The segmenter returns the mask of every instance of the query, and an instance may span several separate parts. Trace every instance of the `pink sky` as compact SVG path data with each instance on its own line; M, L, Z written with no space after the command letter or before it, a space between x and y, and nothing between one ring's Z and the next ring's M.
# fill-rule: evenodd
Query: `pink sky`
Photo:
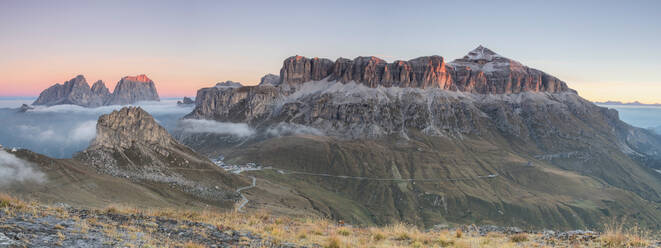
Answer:
M421 56L440 55L449 61L460 57L481 44L502 55L560 78L589 100L639 101L649 103L661 102L661 48L661 17L658 13L661 1L643 0L630 2L593 0L577 1L519 1L515 4L504 4L499 1L429 1L415 4L387 1L282 1L94 1L72 0L49 1L3 0L0 5L0 96L35 96L50 85L63 82L79 74L84 74L90 84L101 78L111 90L122 76L144 74L154 80L161 96L193 96L198 88L211 86L220 81L238 81L248 85L257 83L265 73L278 73L284 59L293 55L330 58L378 55L389 61L410 59Z

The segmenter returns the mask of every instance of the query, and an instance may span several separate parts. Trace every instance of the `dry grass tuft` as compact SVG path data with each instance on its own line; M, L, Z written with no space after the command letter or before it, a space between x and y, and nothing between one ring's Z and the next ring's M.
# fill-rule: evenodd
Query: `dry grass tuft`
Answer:
M456 238L462 238L463 232L461 228L457 228L456 231Z
M516 243L520 243L528 241L528 235L525 233L518 233L510 236L510 241Z
M323 247L326 248L339 248L341 247L341 243L340 239L336 236L330 236L328 239L327 244Z
M0 209L5 208L23 209L28 208L29 204L17 198L16 198L4 193L0 193Z
M624 225L624 221L618 223L614 219L610 224L606 226L604 233L600 237L602 247L647 247L650 245L649 236L650 236L648 232L643 231L637 226L630 228L625 231Z

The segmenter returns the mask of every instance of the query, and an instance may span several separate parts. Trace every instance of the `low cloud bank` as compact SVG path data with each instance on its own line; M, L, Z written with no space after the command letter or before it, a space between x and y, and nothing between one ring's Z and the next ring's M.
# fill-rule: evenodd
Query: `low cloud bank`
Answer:
M6 150L0 150L0 186L10 184L16 182L33 182L40 183L45 182L45 174L37 170L34 165L17 157L14 155L5 151Z
M109 113L123 107L118 105L95 108L86 108L73 105L37 106L33 109L23 113L19 112L17 108L19 102L0 99L0 106L13 104L14 108L0 108L0 144L7 147L22 147L54 158L68 158L89 146L91 140L96 136L96 121L100 115ZM194 106L178 106L175 100L164 100L160 102L141 102L136 105L141 107L151 114L157 121L169 131L176 127L177 120L193 110Z
M250 127L244 123L235 123L219 122L210 120L184 119L179 121L176 130L185 133L204 133L225 134L238 136L243 137L251 136L255 134L255 130Z
M69 129L63 127L32 125L19 125L15 131L17 131L21 137L37 142L41 142L52 143L56 142L62 145L68 145L80 143L89 143L96 135L96 125L97 121L91 120L80 123L66 123L75 125Z
M279 136L300 135L308 135L325 136L324 132L315 128L303 125L298 124L286 123L280 123L270 127L266 130L266 134L270 136Z

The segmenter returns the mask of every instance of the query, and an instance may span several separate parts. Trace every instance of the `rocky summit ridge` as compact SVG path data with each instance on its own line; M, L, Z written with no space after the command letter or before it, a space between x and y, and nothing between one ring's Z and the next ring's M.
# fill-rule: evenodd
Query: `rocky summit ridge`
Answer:
M160 101L154 82L143 74L136 76L127 76L121 79L117 84L112 94L105 85L103 81L99 80L90 87L83 75L79 75L72 79L62 84L56 84L41 92L40 95L33 105L44 105L48 106L64 104L71 104L86 107L96 107L108 105L121 105L132 104L141 101Z
M328 59L320 58L309 58L301 56L293 56L286 59L280 72L280 81L293 88L303 83L325 79L329 81L354 82L373 88L380 87L438 88L447 90L486 94L500 94L526 92L562 92L573 91L562 81L541 71L524 66L517 62L503 57L484 47L480 46L459 59L447 64L443 57L437 55L420 57L406 61L399 60L389 63L377 57L358 57L354 59L339 58L334 62Z

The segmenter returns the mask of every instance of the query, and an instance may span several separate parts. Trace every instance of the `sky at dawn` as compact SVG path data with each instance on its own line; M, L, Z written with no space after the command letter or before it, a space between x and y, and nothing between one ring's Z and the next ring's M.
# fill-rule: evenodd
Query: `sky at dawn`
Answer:
M97 80L103 80L111 90L122 76L146 74L155 82L162 97L194 96L197 89L227 80L238 81L248 85L256 84L265 73L278 74L283 60L292 55L335 59L339 57L376 56L390 62L430 55L441 55L448 61L461 57L479 45L564 80L582 96L593 101L616 100L622 101L661 102L661 1L356 1L62 1L0 0L0 96L35 96L52 84L65 82L79 74L84 74L90 84Z

